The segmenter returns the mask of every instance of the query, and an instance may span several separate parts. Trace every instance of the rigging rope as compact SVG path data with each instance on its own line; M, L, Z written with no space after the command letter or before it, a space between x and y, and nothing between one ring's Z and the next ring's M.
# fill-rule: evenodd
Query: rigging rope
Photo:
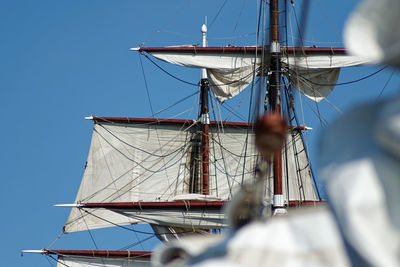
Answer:
M165 23L163 27L166 27L173 23L173 22L179 18L178 14L179 15L181 13L190 5L191 1L191 0L187 1L185 1L186 5L183 5L181 9L180 9L175 13L176 14L168 17L172 18L166 23ZM139 45L142 46L146 43L152 40L155 36L159 34L162 30L157 30L148 37L150 38L148 38Z
M90 229L89 228L85 219L82 213L82 211L83 210L79 209L80 212L83 220L87 228L87 230L95 247L96 249L97 251L98 249L98 247L95 241Z
M243 0L241 8L237 19L233 30L232 32L232 36L235 33L240 19L243 11L244 9L245 4L247 0ZM233 39L232 37L231 41Z
M227 115L229 116L231 114L236 117L242 121L246 121L246 119L240 114L235 113L234 109L226 103L220 104L218 103L219 106L221 106L229 112L231 113ZM224 120L225 121L227 121L228 118Z
M46 259L48 257L52 259L56 262L61 264L67 267L71 267L68 265L67 265L64 263L53 257L55 256L52 255L45 255L47 256Z
M201 84L197 83L193 83L188 81L186 81L172 74L163 68L159 65L146 54L144 52L140 53L140 54L144 56L152 63L158 68L169 76L181 82L189 85L198 87ZM256 62L253 69L254 71L246 75L239 79L225 83L215 84L210 83L209 85L212 86L220 86L229 85L240 82L247 79L249 77L255 74L253 73L258 71L260 68L256 68Z
M157 67L165 73L175 79L189 85L196 86L196 87L199 86L199 83L192 83L184 80L170 73L164 69L155 62L149 57L145 54L143 53L139 53L144 56L148 59Z
M52 258L48 255L44 255L44 256L50 265L51 266L53 267L54 266L50 260L49 261L49 257ZM54 259L53 258L53 260L54 260Z
M384 86L379 94L376 99L377 100L380 98L383 93L383 92L389 83L393 76L395 72L395 70L393 70L390 76L386 82Z
M138 56L140 60L141 68L144 80L146 91L150 107L152 116L154 119L154 114L152 105L150 97L149 90L145 74L143 65L142 60L140 56L140 54L138 54Z
M174 103L159 111L154 114L155 115L157 115L167 110L172 107L177 105L193 96L198 94L197 90L196 92L193 93L189 95Z
M229 40L245 38L251 36L255 35L255 33L246 33L248 34L237 35L221 37L211 37L207 36L207 40ZM160 32L162 32L174 35L190 38L198 38L198 35L192 35L176 32L165 30L160 30Z
M136 232L134 232L135 235L137 240L138 240L140 241L138 241L142 249L143 251L144 249L143 245L141 241L142 240L139 240L138 233ZM151 236L146 239L154 238L153 237L153 236Z
M208 29L212 29L211 28L219 15L220 15L221 12L227 2L227 0L225 0L221 6L217 13L212 20L208 27Z
M144 251L144 246L143 248L142 243L146 241L155 237L156 236L151 236L147 237L136 242L119 249L118 250L122 251L127 250L138 245L139 243ZM137 237L137 233L135 232L137 239L140 239Z
M317 2L317 4L318 6L322 12L321 12L325 17L332 29L335 33L339 40L341 39L341 34L339 34L339 32L334 25L327 14L325 10L321 4L319 0Z
M62 233L58 235L56 239L46 248L49 249L50 249L59 238L60 240L61 236L66 232L63 231Z
M93 213L88 211L83 208L79 208L82 210L90 215L91 215L97 218L106 222L122 229L138 233L143 234L145 234L155 236L155 233L153 232L148 232L132 229L125 226L114 223L113 222L101 217L96 215ZM164 232L166 233L158 233L160 234L171 235L178 234L191 233L194 231L192 230L187 230L189 231L184 231L172 233Z
M350 84L358 82L369 78L377 74L387 68L389 66L385 66L380 69L370 74L355 80L340 83L332 84L327 84L317 83L310 80L306 78L305 77L298 74L301 77L305 80L314 85L321 86L338 86Z

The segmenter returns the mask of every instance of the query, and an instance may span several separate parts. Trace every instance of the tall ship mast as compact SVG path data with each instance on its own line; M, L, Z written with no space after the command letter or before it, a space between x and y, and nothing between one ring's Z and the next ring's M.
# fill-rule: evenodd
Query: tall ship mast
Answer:
M319 205L322 201L312 170L302 134L308 127L299 124L294 111L293 87L310 99L318 101L325 98L333 89L339 75L340 68L361 65L364 61L350 55L342 48L293 47L282 41L279 34L285 1L272 0L268 3L260 1L260 11L269 7L269 31L263 40L263 45L245 46L209 47L206 40L207 26L202 25L202 46L147 47L141 46L132 49L154 62L153 58L173 64L200 70L198 117L194 120L182 119L106 117L91 116L86 118L94 123L92 139L82 181L74 203L57 205L72 208L69 217L63 229L63 234L110 227L124 227L137 224L149 224L158 238L164 243L191 234L208 235L230 227L224 207L228 205L243 185L257 183L259 169L261 168L263 183L262 192L263 216L282 215L290 208ZM58 256L58 266L125 266L148 265L151 253L147 251L58 250L44 249L37 251L26 251ZM254 87L255 80L260 80L258 92L254 93L254 106L247 122L218 121L211 119L210 110L215 111L209 104L216 100L221 103L237 96L248 87ZM282 150L272 152L269 159L255 145L256 128L259 121L267 121L275 113L285 124Z

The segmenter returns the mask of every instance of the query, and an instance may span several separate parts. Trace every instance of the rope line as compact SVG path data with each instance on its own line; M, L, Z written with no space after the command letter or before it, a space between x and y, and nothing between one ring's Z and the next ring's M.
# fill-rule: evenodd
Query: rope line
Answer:
M141 68L144 80L147 96L149 103L152 116L154 119L154 114L152 105L150 97L149 90L146 77L145 74L145 73L141 57L140 58L140 54L138 54L138 56L140 60Z
M157 67L169 76L170 76L175 79L189 85L196 86L196 87L199 86L199 83L194 83L186 81L172 74L164 69L160 66L158 64L145 54L143 53L140 54L144 56Z
M211 29L211 28L219 15L220 15L221 12L227 2L227 0L225 0L221 6L217 13L214 17L209 25L209 27L207 28Z
M122 225L119 225L99 216L96 215L88 211L83 208L81 208L82 210L90 215L91 215L108 223L120 228L130 231L138 233L150 235L155 236L157 235L153 232L148 232L132 229ZM190 230L186 231L176 232L176 234L192 233L193 231L194 230ZM170 235L174 235L174 233L170 233L164 232L166 233L158 233L161 234Z
M82 211L83 210L79 209L80 212L83 220L87 228L87 230L95 247L97 251L98 249L98 247L95 241L90 229L89 228L87 223L84 217L83 216Z
M340 83L332 84L327 84L317 83L310 80L306 78L305 77L298 74L299 76L310 83L314 85L321 86L338 86L350 84L358 82L369 78L377 74L387 68L389 66L385 66L380 69L370 74L355 80Z
M155 237L155 234L154 236L150 236L140 240L136 242L119 249L118 250L122 251L127 250L138 245L139 243L144 251L143 245L142 247L142 243L146 241ZM136 231L135 234L137 234ZM139 239L138 237L137 239Z
M393 70L390 76L386 82L384 86L380 92L376 99L377 100L381 97L385 89L389 83L393 76L395 72L395 70Z
M189 95L174 103L159 111L153 114L156 115L157 115L169 109L170 108L179 104L193 96L198 94L197 90L196 92L193 93Z

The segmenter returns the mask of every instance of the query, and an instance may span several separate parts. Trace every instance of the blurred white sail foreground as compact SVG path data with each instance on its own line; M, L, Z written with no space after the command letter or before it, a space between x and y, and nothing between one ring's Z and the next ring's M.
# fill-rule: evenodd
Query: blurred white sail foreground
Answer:
M170 244L165 248L161 248L153 253L152 262L157 266L164 266L168 264L175 266L175 264L197 266L323 266L350 266L346 256L345 250L333 217L325 207L307 209L305 212L293 212L283 217L273 217L265 222L255 222L244 227L234 234L227 235L223 241L204 248L204 238L199 238L197 242L192 238L191 242L184 242L184 239ZM180 251L181 258L174 258L174 250ZM199 245L202 250L194 249ZM216 238L212 236L208 239Z
M192 161L196 132L196 124L192 121L177 120L129 119L121 120L109 118L94 118L95 122L91 145L83 178L75 203L99 203L136 202L138 206L137 210L127 209L118 210L98 208L73 208L65 227L65 232L71 232L136 223L149 223L159 225L194 228L217 228L226 226L225 217L221 209L206 208L197 210L190 209L189 201L203 201L207 203L230 200L238 185L253 182L255 166L258 156L253 143L254 136L251 132L251 125L243 123L228 123L220 124L212 122L210 129L210 191L208 196L190 192L193 165ZM291 201L318 201L319 199L315 191L307 156L300 134L301 129L294 129L288 133L287 145L283 157L288 159L288 170L284 169L284 195L289 205ZM187 210L169 208L160 206L149 210L144 204L150 203L186 202ZM267 203L273 192L268 186L265 193Z
M350 17L345 27L344 38L346 46L350 51L353 54L375 63L382 63L400 67L400 30L399 25L400 1L396 0L383 0L379 1L371 0L361 1L359 6L356 10Z
M400 202L400 97L393 100L365 106L348 113L332 126L324 135L321 145L323 149L321 160L323 170L321 174L327 185L327 191L332 209L336 217L343 236L350 248L349 255L356 266L400 266L400 210L398 206Z
M186 67L201 68L206 68L210 85L216 98L222 102L235 96L247 87L253 80L255 76L261 74L261 65L264 64L264 72L267 68L269 53L263 54L261 50L254 47L229 47L215 48L211 47L205 48L184 46L186 47L146 48L140 48L139 51L146 52L159 59L170 63ZM309 48L305 49L295 49L289 50L282 58L282 62L285 75L298 90L308 97L318 102L324 99L333 89L339 76L340 68L345 67L358 66L367 62L357 57L346 55L343 49L337 52L333 49L318 49Z
M216 244L195 253L188 247L184 263L196 266L240 266L244 265L259 266L400 266L400 210L397 205L400 201L400 96L396 99L369 105L356 109L348 113L326 130L321 143L321 174L326 184L330 207L311 210L303 209L278 218L274 217L263 223L255 222L245 226ZM176 263L175 259L168 256L175 247L179 247L179 243L173 243L166 249L160 249L154 259L156 264ZM192 241L192 247L197 244Z

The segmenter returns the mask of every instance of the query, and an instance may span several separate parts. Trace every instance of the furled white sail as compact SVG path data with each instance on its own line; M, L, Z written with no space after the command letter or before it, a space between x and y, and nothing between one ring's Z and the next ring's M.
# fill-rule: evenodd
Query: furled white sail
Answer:
M250 66L233 69L207 69L207 73L208 79L214 95L218 100L219 102L223 102L236 96L246 88L253 80L255 75L254 72L254 67L259 67L259 64L255 66Z
M243 47L242 51L231 53L229 48L221 48L219 52L212 47L208 53L205 49L197 51L193 46L191 50L187 48L181 51L177 48L173 49L156 49L146 50L144 47L138 50L144 51L161 60L174 64L186 67L199 68L206 68L211 87L216 98L222 102L235 96L247 87L255 77L254 70L258 76L261 63L267 68L269 53L255 52L255 47ZM308 97L318 102L325 98L333 89L338 77L340 67L346 67L357 66L368 62L355 56L351 56L341 53L336 55L333 50L326 50L325 52L311 53L307 53L301 50L282 55L282 63L285 71L284 73L295 86L301 92Z
M128 267L147 266L151 266L149 259L143 258L134 258L136 257L128 258L117 258L97 257L75 256L71 256L59 255L58 260L57 267L66 267L64 266L73 267L99 267L103 266L114 267Z
M202 229L213 229L227 227L225 220L225 215L222 210L212 210L205 208L202 210L190 210L188 205L188 210L164 210L161 205L160 208L156 210L146 210L128 209L124 210L116 209L114 211L127 217L132 218L139 223L144 223L158 225L167 225L180 228L186 228L188 229L178 230L172 234L183 235L195 232L195 229L201 228ZM166 231L165 234L170 235L170 231Z

